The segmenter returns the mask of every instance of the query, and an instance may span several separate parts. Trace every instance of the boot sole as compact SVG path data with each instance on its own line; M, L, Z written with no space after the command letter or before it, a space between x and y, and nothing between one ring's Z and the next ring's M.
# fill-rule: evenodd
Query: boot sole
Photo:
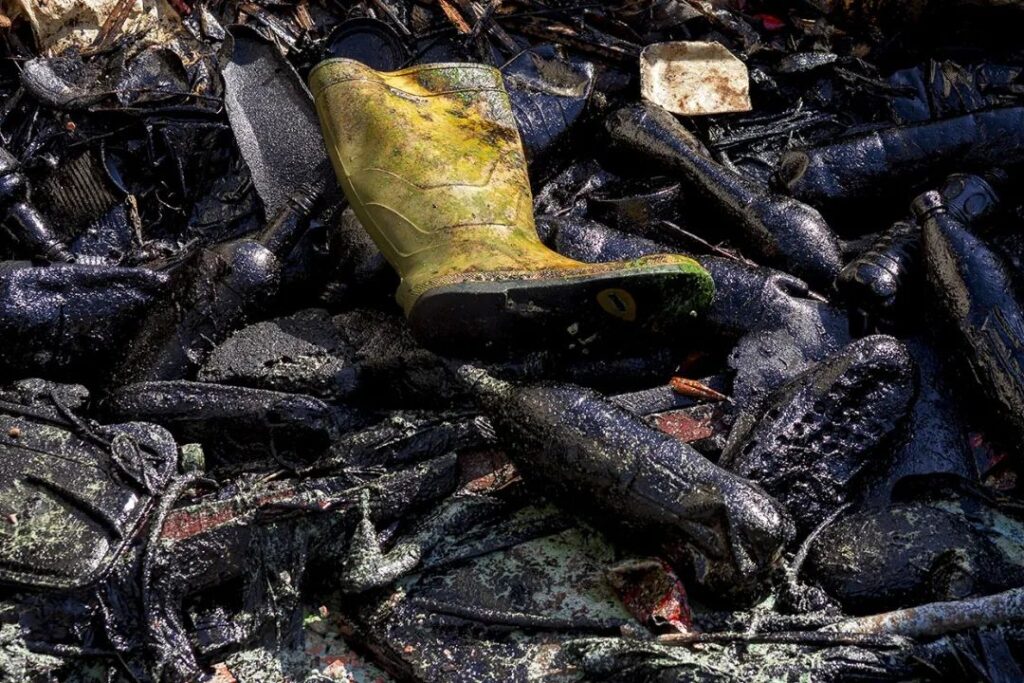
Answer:
M612 344L636 347L638 341L650 336L660 336L684 329L711 300L713 294L706 274L673 266L661 266L632 271L616 271L579 277L461 283L434 288L423 294L413 306L408 319L417 341L427 348L446 355L486 357L518 349L537 349L583 351L595 346Z

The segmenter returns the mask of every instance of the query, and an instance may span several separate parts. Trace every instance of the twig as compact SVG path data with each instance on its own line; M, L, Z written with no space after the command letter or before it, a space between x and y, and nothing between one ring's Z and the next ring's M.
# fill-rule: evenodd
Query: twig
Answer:
M1004 622L1024 620L1024 588L1016 588L990 596L962 600L930 603L910 608L846 620L822 629L818 632L834 634L883 635L897 635L914 638L930 638L952 632L992 625Z
M107 48L114 40L120 31L131 12L136 0L119 0L107 18L93 42L83 53L92 54L100 52Z
M753 266L757 264L741 256L731 252L711 243L695 234L670 221L664 220L660 220L661 224L668 227L673 231L680 233L684 237L695 242L716 255Z
M534 629L566 630L571 631L587 630L601 632L618 632L626 623L625 619L609 618L596 618L564 617L490 608L473 605L466 605L428 598L411 598L409 604L424 611L439 615L443 615L493 626L506 626Z
M746 258L742 255L731 252L711 243L697 235L667 220L661 220L660 223L665 226L678 233L682 236L695 242L714 254L751 266L757 267L759 264ZM824 296L808 288L804 295L805 297L822 303L827 303L828 299Z
M571 27L561 24L551 23L523 22L518 29L520 33L532 37L550 41L573 48L581 52L621 63L634 64L639 57L640 49L638 45L624 41L620 41L601 43L596 40L585 37Z
M472 28L465 20L454 6L447 0L437 0L437 2L443 12L461 34L471 34Z
M405 26L390 6L381 0L372 0L373 5L385 14L405 37L411 37L414 35L409 28Z
M492 21L492 16L501 3L501 0L489 0L482 13L477 17L470 35L474 38L478 37L483 28Z
M892 647L897 647L902 644L898 638L885 634L839 633L827 632L823 629L818 631L796 631L765 633L728 632L706 633L678 633L666 634L658 637L658 642L664 645L686 645L708 643L744 643L749 644L768 643L825 646L831 646Z
M478 26L485 25L489 34L497 40L506 51L514 53L522 49L509 34L494 22L488 11L473 0L455 0L466 14L473 17ZM477 28L473 26L468 33L474 37L479 35Z

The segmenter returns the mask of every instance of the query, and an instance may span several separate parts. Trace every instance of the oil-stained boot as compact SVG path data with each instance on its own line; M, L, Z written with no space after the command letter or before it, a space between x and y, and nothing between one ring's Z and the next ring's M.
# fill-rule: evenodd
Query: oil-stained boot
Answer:
M317 66L309 76L329 153L346 196L364 227L402 279L397 295L417 339L425 346L446 352L469 351L485 353L512 347L585 343L596 338L625 340L642 332L675 330L710 303L714 293L711 277L693 260L677 255L657 255L621 262L588 265L559 255L542 244L535 231L530 188L522 145L499 70L479 64L431 64L388 73L378 72L350 59L331 59Z

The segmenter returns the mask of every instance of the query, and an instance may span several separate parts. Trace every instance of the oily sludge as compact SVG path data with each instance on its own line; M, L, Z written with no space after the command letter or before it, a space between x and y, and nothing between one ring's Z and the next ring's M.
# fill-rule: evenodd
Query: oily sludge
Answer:
M616 3L348 0L341 2L8 0L0 8L0 371L0 681L276 682L337 679L429 682L627 680L1024 680L1020 441L1024 434L1022 172L1024 17L1016 0L917 2L640 1Z

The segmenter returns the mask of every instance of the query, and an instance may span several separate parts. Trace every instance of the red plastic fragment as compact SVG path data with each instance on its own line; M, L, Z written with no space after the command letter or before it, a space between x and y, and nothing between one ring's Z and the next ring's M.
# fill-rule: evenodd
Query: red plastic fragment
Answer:
M998 449L980 432L970 432L968 436L968 442L980 474L982 483L987 487L1000 491L1011 491L1017 488L1019 479L1015 462L1009 458L1005 450Z
M786 22L774 15L765 13L759 13L752 16L760 21L765 30L772 31L778 31L786 27Z
M714 436L714 428L710 419L706 420L696 419L684 410L679 410L659 414L655 416L655 424L659 430L683 441L689 443Z
M285 488L260 495L253 501L233 499L203 503L176 509L169 514L162 527L160 537L165 542L180 541L235 522L239 519L251 514L260 507L286 500L296 494L293 488Z
M658 558L646 558L624 562L612 568L609 573L609 581L616 590L625 607L638 621L661 631L670 629L683 634L692 631L692 616L684 586L670 565Z

